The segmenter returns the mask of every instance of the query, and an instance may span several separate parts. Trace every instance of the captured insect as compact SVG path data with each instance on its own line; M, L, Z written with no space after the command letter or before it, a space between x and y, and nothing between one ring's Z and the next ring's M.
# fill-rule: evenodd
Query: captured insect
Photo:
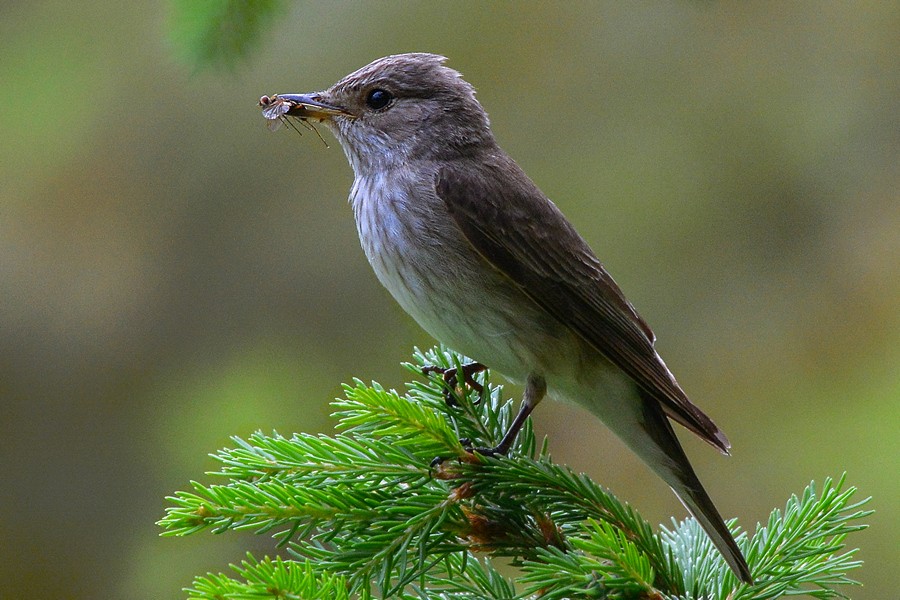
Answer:
M280 97L276 94L271 96L264 95L259 98L258 106L262 107L262 115L268 120L267 127L270 131L278 131L285 123L302 137L302 133L290 119L288 114L291 109L296 108L303 108L304 105L293 100ZM299 122L306 128L316 133L317 137L328 147L327 143L316 128L304 118L294 115Z
M281 98L277 95L269 96L264 95L259 98L258 106L263 107L262 114L268 120L267 127L272 131L278 131L286 121L286 114L296 103Z

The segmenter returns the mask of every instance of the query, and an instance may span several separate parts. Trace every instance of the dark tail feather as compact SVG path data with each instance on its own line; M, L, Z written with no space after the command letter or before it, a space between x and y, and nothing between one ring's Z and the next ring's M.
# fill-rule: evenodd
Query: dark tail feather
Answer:
M697 520L720 552L729 566L742 581L752 584L753 579L745 559L715 506L696 475L675 434L671 424L656 401L645 397L644 413L647 432L669 459L669 464L649 464L668 484L688 510Z

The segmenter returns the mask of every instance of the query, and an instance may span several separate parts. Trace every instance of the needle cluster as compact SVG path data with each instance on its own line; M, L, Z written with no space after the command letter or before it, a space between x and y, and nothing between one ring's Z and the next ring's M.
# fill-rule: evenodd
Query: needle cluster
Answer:
M757 580L754 587L738 582L697 523L690 519L656 531L632 508L581 473L553 462L546 441L538 448L530 423L523 429L507 457L492 458L470 453L460 439L487 446L500 440L516 409L486 372L476 376L484 391L459 388L447 391L440 375L421 376L422 366L459 367L466 359L446 350L416 352L409 370L415 375L405 394L356 380L334 404L339 431L334 435L296 434L290 437L258 432L213 455L222 467L212 474L222 483L191 483L192 490L175 492L160 523L164 536L183 536L207 530L217 533L242 530L273 534L282 556L258 559L250 555L229 574L198 576L187 591L188 598L314 598L483 599L570 598L763 600L802 593L822 599L843 597L841 586L855 583L846 573L861 564L843 544L847 534L865 527L859 521L870 513L851 501L856 489L844 486L844 478L824 480L820 490L812 483L750 536L730 524Z

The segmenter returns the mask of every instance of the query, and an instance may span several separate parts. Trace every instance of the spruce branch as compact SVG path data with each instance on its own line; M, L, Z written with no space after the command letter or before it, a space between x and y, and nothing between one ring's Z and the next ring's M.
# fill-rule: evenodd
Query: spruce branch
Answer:
M344 397L334 402L338 433L331 435L256 433L212 455L220 464L214 484L191 483L191 490L175 492L160 524L164 536L184 536L206 529L216 533L246 529L273 535L289 556L259 559L249 556L232 570L238 575L210 574L197 578L187 592L190 598L317 598L484 599L567 598L765 600L799 594L821 599L844 597L841 588L855 583L847 574L861 564L844 545L846 536L865 527L860 521L869 514L842 477L810 485L757 528L752 538L730 524L757 580L754 586L739 583L695 520L688 519L656 532L636 511L585 476L552 461L546 441L539 451L529 422L506 457L492 458L470 453L460 438L491 446L501 438L516 409L486 372L476 375L481 392L459 385L449 392L439 374L421 375L425 365L459 369L466 359L441 348L417 353L407 368L417 376L404 394L358 380L344 387ZM506 558L515 570L499 572L487 556Z

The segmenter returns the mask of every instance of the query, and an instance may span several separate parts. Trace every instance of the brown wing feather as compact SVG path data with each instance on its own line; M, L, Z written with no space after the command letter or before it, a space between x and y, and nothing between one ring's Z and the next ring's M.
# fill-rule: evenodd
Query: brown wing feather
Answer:
M444 201L450 214L472 246L487 260L512 280L525 294L582 337L627 374L652 397L659 401L666 414L721 451L727 453L729 442L713 421L689 400L655 350L653 332L637 313L586 243L556 207L533 183L509 157L495 153L481 162L476 173L471 170L472 161L466 163L468 170L452 165L443 167L437 174L436 193Z

